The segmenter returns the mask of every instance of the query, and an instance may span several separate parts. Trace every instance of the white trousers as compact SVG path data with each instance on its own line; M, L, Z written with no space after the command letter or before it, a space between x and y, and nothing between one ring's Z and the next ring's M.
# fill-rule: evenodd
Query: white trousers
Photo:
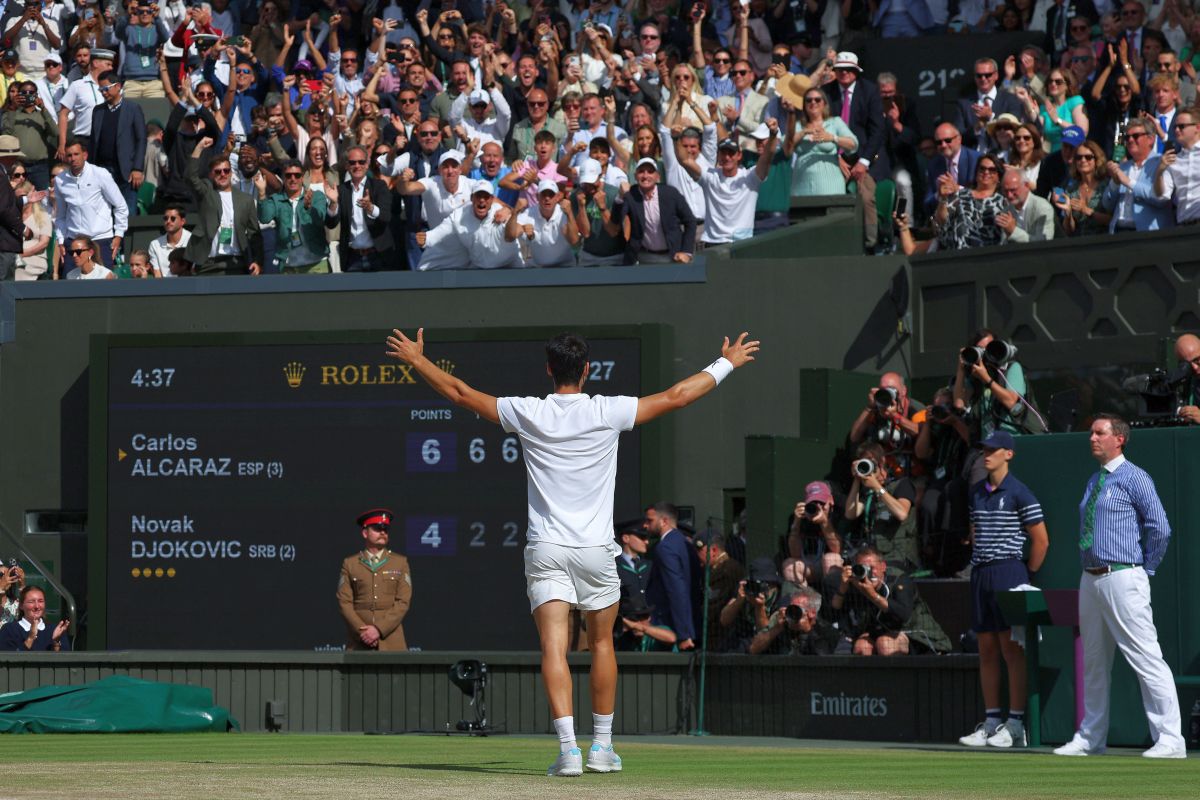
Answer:
M1105 746L1109 724L1111 672L1115 648L1119 648L1137 676L1152 738L1155 742L1182 750L1187 746L1182 734L1179 701L1172 673L1163 658L1153 619L1149 578L1141 566L1100 576L1083 573L1080 582L1079 605L1080 628L1084 654L1085 712L1077 735L1091 751Z

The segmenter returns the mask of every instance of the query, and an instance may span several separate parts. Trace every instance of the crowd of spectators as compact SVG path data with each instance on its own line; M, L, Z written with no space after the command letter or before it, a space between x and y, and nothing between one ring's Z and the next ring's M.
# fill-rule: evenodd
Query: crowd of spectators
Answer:
M499 0L216 0L212 3L78 0L8 3L0 20L0 161L18 203L0 202L4 275L25 279L123 277L688 263L699 248L737 241L787 224L792 197L852 194L862 199L866 251L910 253L1189 224L1200 219L1197 117L1193 113L1200 23L1187 0L1113 0L866 3L854 0L545 0L508 4ZM973 89L932 118L921 118L888 64L871 64L872 80L859 56L871 39L950 33L981 35L997 31L1041 31L1045 42L971 64ZM125 244L132 217L162 214L163 235L146 248Z

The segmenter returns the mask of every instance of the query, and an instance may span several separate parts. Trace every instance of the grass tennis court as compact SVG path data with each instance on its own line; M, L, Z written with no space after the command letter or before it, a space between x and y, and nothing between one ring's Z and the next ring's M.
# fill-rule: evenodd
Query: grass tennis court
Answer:
M488 737L227 734L149 735L13 735L0 738L0 757L8 768L0 798L257 798L339 798L387 793L398 796L479 800L486 798L740 798L786 797L961 798L1088 798L1195 798L1200 790L1200 758L1183 761L1147 761L1132 751L1102 757L1062 758L1043 753L977 752L781 740L684 738L615 740L626 770L618 774L588 774L576 779L549 779L543 775L558 743L549 737Z

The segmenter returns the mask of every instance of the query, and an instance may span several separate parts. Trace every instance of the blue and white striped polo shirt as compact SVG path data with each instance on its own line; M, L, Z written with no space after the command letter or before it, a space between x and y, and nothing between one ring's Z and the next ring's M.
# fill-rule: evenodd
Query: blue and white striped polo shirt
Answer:
M973 486L970 495L970 514L974 529L974 545L971 564L978 565L1005 559L1021 559L1026 535L1024 529L1045 519L1039 502L1030 490L1012 475L1008 474L998 487L990 487L986 479Z

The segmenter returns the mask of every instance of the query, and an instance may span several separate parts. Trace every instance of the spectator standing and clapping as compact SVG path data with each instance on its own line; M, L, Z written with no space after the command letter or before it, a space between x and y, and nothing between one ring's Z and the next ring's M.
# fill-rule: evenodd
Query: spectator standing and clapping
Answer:
M797 197L846 194L846 181L840 164L839 151L852 152L858 149L858 140L841 118L832 116L825 94L818 88L802 88L808 81L807 76L792 76L780 89L780 94L801 109L794 130L787 133L792 137L794 147L791 194ZM797 101L792 99L797 88L801 89Z
M729 134L738 136L743 150L753 146L753 142L749 140L750 134L764 121L768 99L752 89L755 79L754 69L748 59L740 59L734 62L732 72L734 89L730 95L718 99L718 106L724 119L724 125Z
M327 217L326 226L331 228L340 224L339 259L341 270L345 272L371 272L383 269L394 269L394 242L390 229L392 213L392 192L383 181L367 174L369 151L356 145L346 150L345 156L348 178L337 188L336 217ZM426 189L424 180L414 184L421 193Z
M1102 198L1102 207L1111 213L1109 232L1161 230L1175 226L1174 213L1170 198L1157 196L1155 189L1155 180L1159 164L1159 157L1153 154L1155 138L1152 126L1145 120L1135 119L1130 121L1124 136L1124 148L1127 158L1119 164L1114 161L1107 162L1107 171L1110 178Z
M567 135L566 127L558 120L549 115L549 95L544 89L534 88L525 97L528 115L514 126L507 154L509 159L513 161L532 159L537 155L537 147L538 135L545 130L553 137L552 142L555 148L565 142Z
M991 155L979 156L974 175L975 189L961 188L945 173L938 180L938 203L934 216L935 226L939 228L938 238L939 246L945 249L963 249L1000 244L1004 238L1004 232L998 223L999 216L1012 211L1002 194L998 194L999 177L1002 167L1001 163Z
M989 122L1000 114L1008 113L1022 119L1025 111L1022 103L1012 94L998 87L999 68L995 60L990 58L980 58L974 64L975 91L972 96L959 99L955 105L955 115L952 121L957 130L961 131L964 146L983 152L988 152L987 126Z
M892 178L896 185L897 198L903 198L908 209L916 210L915 200L918 187L916 182L923 172L919 165L917 149L921 127L914 106L899 90L897 77L893 73L882 72L877 77L884 117L886 150L892 169ZM992 124L1009 116L1001 114L994 117L988 128L989 136L992 136Z
M1109 183L1107 163L1100 145L1093 141L1088 141L1076 149L1071 172L1072 180L1064 194L1056 194L1054 204L1063 214L1062 224L1064 232L1069 236L1092 235L1107 232L1112 215L1102 207L1102 200Z
M418 233L418 242L423 248L419 270L452 269L491 269L524 266L517 241L520 232L508 230L507 224L513 216L509 208L495 200L493 187L489 181L471 181L471 205L455 211L440 224L426 233Z
M120 75L123 81L126 95L129 99L156 98L165 97L159 78L157 63L157 54L160 48L171 40L172 33L164 22L157 17L158 7L149 0L134 0L128 17L122 16L116 20L111 33L112 42L119 45L121 49Z
M337 195L333 187L326 185L323 192L303 186L304 170L300 161L293 160L282 164L283 191L269 196L266 178L260 171L255 177L254 184L258 199L258 217L261 225L274 224L276 236L275 259L276 271L285 274L324 274L330 271L328 260L328 245L325 233L328 219L336 219L338 215Z
M1047 241L1054 238L1055 224L1055 210L1048 201L1031 193L1030 187L1021 170L1010 167L1005 169L1001 184L1001 193L1009 205L1008 209L997 215L996 224L1004 233L1008 242L1028 242Z
M622 226L622 207L618 189L605 183L600 162L588 158L578 170L577 188L573 195L573 202L576 212L576 220L583 243L578 258L579 266L608 266L624 264L625 258L625 243Z
M935 129L935 137L937 155L929 161L926 173L926 188L924 203L927 212L933 214L943 193L942 189L949 186L974 188L976 171L979 155L975 151L963 148L961 134L952 124L943 123Z
M43 620L46 608L45 596L43 590L30 584L21 590L19 598L19 617L12 622L0 628L0 651L46 651L57 652L63 649L71 650L71 640L66 634L70 622L63 618L52 628Z
M1042 99L1040 110L1031 98L1027 99L1026 110L1030 117L1035 117L1040 115L1046 151L1052 153L1060 150L1064 129L1073 126L1080 128L1086 136L1089 126L1084 100L1080 95L1073 73L1069 70L1055 69L1050 72L1046 82L1046 96Z
M1178 145L1178 152L1173 148L1163 154L1156 169L1155 190L1159 198L1167 198L1173 201L1176 213L1175 220L1178 225L1188 225L1200 222L1200 128L1197 123L1197 112L1188 110L1179 112L1175 117L1174 128Z
M1130 122L1137 118L1141 103L1140 84L1132 68L1125 59L1119 60L1109 44L1109 59L1093 84L1091 94L1098 118L1092 121L1094 137L1101 145L1107 158L1114 161L1124 160L1124 135ZM1120 70L1116 76L1111 76L1115 68Z
M1148 111L1142 113L1142 117L1148 120L1154 127L1158 139L1156 147L1157 154L1162 155L1168 145L1177 143L1174 121L1181 108L1177 80L1169 75L1157 74L1147 83L1150 106Z
M22 6L12 3L8 4L0 27L3 31L3 46L14 48L19 59L21 71L32 79L41 79L45 73L45 60L47 55L63 49L63 35L59 20L45 16L41 0L29 0Z
M1031 189L1038 186L1043 161L1046 157L1041 132L1035 124L1025 123L1018 126L1013 134L1012 151L1006 165L1020 171L1023 180Z
M753 171L741 167L741 149L736 139L726 138L718 144L717 167L702 171L699 165L683 147L676 145L676 159L692 178L700 182L704 190L707 217L701 240L707 245L728 243L752 237L754 230L754 218L758 189L767 176L778 141L778 123L773 117L766 122L770 135Z

